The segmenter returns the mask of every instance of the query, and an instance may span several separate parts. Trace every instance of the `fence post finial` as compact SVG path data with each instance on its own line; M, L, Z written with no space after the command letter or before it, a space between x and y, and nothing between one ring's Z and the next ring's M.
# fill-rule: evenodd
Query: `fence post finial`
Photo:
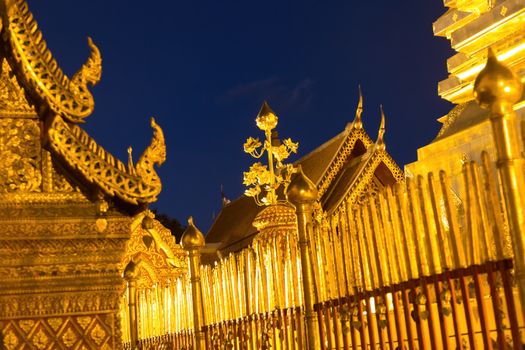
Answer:
M308 350L320 349L319 321L316 313L314 309L314 305L318 300L315 285L311 254L309 250L309 242L312 236L313 214L313 204L318 200L318 192L315 185L303 172L299 165L296 176L292 180L287 190L287 200L294 205L296 209L299 245L300 249L304 299L304 306L307 330Z
M516 280L519 290L523 315L525 316L525 202L522 197L525 192L525 182L523 170L523 159L521 155L518 130L518 119L513 107L522 97L523 86L516 74L499 61L490 48L489 50L487 64L477 77L474 86L474 95L481 106L490 110L490 117L495 145L497 153L497 167L501 177L506 208L513 248L515 273Z
M203 235L193 223L193 218L190 216L188 220L188 225L181 238L181 245L183 249L187 251L188 255L190 271L190 278L192 294L193 312L194 319L195 345L195 350L205 350L205 336L203 331L204 323L204 311L202 295L202 289L200 275L200 260L201 255L200 250L205 246L205 240Z

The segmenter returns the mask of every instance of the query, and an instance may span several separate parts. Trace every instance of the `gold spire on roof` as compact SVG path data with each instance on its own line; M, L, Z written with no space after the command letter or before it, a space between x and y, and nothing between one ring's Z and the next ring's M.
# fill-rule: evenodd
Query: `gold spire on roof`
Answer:
M285 191L295 168L290 164L283 164L283 161L287 159L291 153L297 153L298 143L294 143L290 138L283 140L282 144L278 143L272 144L272 131L277 126L278 118L269 106L265 100L256 119L257 126L265 132L266 139L263 144L258 138L249 137L244 145L244 151L257 159L262 157L266 153L268 156L268 166L264 165L260 162L254 163L250 168L248 172L244 172L244 179L243 184L249 187L245 192L245 195L253 197L258 205L269 205L276 204L278 201L276 190L282 185Z
M380 127L379 127L377 140L376 142L377 148L385 150L386 146L384 142L385 126L385 116L384 112L383 107L384 106L380 105L381 117Z
M361 117L363 109L363 98L362 94L361 85L358 85L359 95L359 99L355 117L353 122L352 125L354 128L362 128L363 124L362 123L362 119Z

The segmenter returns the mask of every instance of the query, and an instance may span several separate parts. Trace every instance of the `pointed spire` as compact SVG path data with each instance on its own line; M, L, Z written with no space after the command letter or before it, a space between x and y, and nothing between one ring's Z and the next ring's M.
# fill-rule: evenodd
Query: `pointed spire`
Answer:
M386 147L385 142L384 144L385 124L385 116L384 112L383 107L384 106L380 105L381 117L381 121L378 133L376 144L379 149L383 149L383 151Z
M353 127L356 128L360 129L363 126L361 116L363 109L363 99L361 87L362 86L358 85L359 95L359 97L358 106L357 106L355 118L352 124Z
M132 153L133 151L131 146L129 146L127 150L128 154L128 173L132 175L136 175L136 172L135 167L133 163L133 158Z
M222 183L221 185L221 197L222 207L224 207L230 203L232 202L225 196L224 187Z

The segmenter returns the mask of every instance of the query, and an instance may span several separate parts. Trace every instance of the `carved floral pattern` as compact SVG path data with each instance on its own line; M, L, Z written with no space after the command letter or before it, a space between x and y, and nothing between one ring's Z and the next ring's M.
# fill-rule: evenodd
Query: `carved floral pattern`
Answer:
M42 180L40 165L40 130L38 125L38 121L27 119L15 119L7 118L5 119L0 119L0 193L20 191L25 192L36 192L41 190L40 187Z

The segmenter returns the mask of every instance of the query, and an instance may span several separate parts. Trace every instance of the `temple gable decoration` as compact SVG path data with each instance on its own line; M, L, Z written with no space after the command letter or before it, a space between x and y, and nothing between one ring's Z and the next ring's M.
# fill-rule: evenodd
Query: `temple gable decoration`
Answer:
M155 170L155 165L160 166L166 159L166 150L163 132L159 125L152 119L153 137L150 145L144 152L137 163L133 164L131 154L127 165L114 157L101 147L77 124L83 122L94 111L94 99L87 86L93 86L99 82L102 71L100 51L89 37L87 41L92 53L71 79L63 73L46 44L35 20L24 0L0 0L2 42L0 51L2 64L1 86L5 87L0 111L3 118L29 118L42 120L41 131L43 148L62 163L63 167L77 177L75 181L94 187L92 193L100 193L135 206L143 206L155 201L162 188L161 182Z

